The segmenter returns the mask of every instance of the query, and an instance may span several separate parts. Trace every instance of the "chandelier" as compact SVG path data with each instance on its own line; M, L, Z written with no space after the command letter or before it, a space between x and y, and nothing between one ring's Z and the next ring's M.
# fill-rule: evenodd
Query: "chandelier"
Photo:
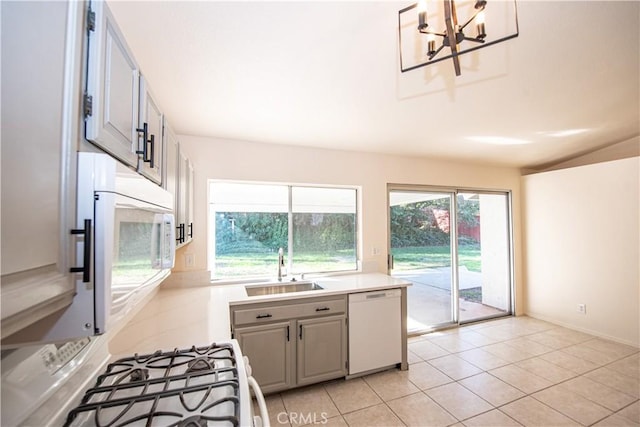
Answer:
M461 75L460 55L519 36L515 0L492 1L489 8L486 0L465 1L461 0L442 0L441 3L434 1L428 5L426 0L421 1L399 11L399 44L401 71L404 72L451 58L453 62L456 77ZM466 18L458 21L459 15Z

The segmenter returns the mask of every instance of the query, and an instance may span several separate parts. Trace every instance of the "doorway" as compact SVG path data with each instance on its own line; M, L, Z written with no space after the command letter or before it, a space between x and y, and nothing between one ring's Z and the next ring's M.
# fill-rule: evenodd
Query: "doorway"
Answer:
M400 186L389 186L388 196L389 208L389 271L392 276L410 281L413 285L408 288L408 332L414 334L463 323L512 314L512 277L510 192L503 192L449 189L432 189L428 187Z

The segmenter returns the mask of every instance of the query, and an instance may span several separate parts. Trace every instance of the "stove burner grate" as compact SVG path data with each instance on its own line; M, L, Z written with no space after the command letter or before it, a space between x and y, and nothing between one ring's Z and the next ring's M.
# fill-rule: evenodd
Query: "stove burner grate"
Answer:
M109 364L105 373L99 376L94 387L86 392L79 406L69 412L65 426L71 426L83 419L90 425L101 426L159 425L168 426L200 427L208 424L238 426L240 409L238 368L232 344L214 344L210 346L161 352L124 358Z

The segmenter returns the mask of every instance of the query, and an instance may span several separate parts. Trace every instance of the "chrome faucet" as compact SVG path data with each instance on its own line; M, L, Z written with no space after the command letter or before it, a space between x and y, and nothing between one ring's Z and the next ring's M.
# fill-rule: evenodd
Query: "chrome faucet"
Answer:
M284 253L283 248L279 248L278 253L278 264L277 279L278 281L282 281L282 277L287 275L285 271L283 274L284 266Z

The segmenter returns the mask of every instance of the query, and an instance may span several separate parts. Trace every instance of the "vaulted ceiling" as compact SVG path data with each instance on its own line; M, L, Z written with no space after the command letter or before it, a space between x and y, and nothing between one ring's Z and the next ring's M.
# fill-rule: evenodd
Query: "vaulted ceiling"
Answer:
M412 3L393 1L314 2L114 1L108 3L170 123L177 133L260 142L462 160L517 167L534 167L558 161L638 136L640 125L640 1L517 1L519 37L476 51L470 61L463 62L462 75L456 78L450 60L404 73L400 72L398 46L398 11Z

